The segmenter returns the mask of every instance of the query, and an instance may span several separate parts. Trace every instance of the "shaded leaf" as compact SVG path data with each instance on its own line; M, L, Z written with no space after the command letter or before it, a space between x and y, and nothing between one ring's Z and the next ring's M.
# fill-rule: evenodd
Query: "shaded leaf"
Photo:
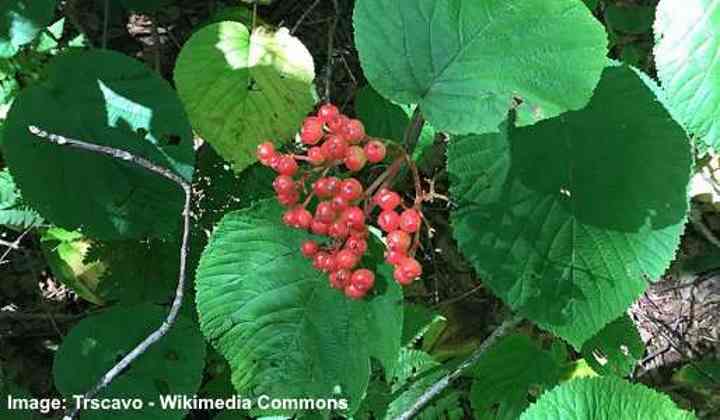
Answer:
M188 413L184 410L163 410L159 402L160 395L194 395L202 378L205 354L205 345L195 322L181 315L165 337L152 346L106 388L98 394L96 398L139 398L146 402L142 410L85 410L82 418L91 420L122 419L145 420L150 419L182 419ZM166 308L147 304L138 306L116 307L82 321L70 331L56 355L53 370L55 383L59 391L72 402L71 396L84 394L111 367L161 324L167 314ZM154 406L149 405L150 400L155 402Z
M32 135L27 126L34 125L50 132L101 145L116 147L146 158L190 181L193 173L194 157L191 129L180 101L167 83L139 62L115 52L92 50L85 52L74 51L54 58L47 69L47 76L44 81L23 90L11 107L5 126L4 156L25 200L49 221L67 230L81 229L84 235L106 240L172 235L178 232L184 199L182 191L173 183L132 164L98 154L54 145Z
M688 207L687 190L691 165L690 147L684 133L633 70L625 67L609 67L606 72L588 108L525 128L503 128L502 134L453 138L448 151L448 163L453 193L459 208L450 216L460 248L492 291L521 314L570 342L577 349L609 322L620 316L646 288L649 282L661 276L673 259L685 224ZM631 109L625 105L629 99L634 105Z

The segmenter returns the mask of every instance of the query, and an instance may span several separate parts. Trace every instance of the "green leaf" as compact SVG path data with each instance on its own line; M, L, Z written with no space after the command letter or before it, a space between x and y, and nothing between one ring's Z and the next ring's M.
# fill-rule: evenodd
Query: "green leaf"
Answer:
M25 229L34 226L39 226L43 224L43 218L33 209L25 205L18 189L8 169L0 170L0 225L21 229Z
M368 85L358 91L355 98L355 107L358 118L363 122L367 135L369 136L392 140L398 142L402 142L406 128L410 122L410 116L404 111L402 107L391 102L384 98Z
M77 232L70 232L60 228L50 228L43 235L41 239L41 248L47 262L56 278L75 292L80 297L90 302L100 305L104 303L102 298L98 295L97 290L100 278L107 267L101 262L97 261L88 262L84 259L91 245L90 241Z
M392 390L395 398L388 406L384 419L389 420L394 419L409 409L426 390L449 372L444 368L427 353L420 351L403 349L400 353L398 367L395 372ZM452 389L441 394L433 403L428 405L416 417L421 420L450 419L459 419L463 417L463 410L459 402L459 393Z
M33 41L38 34L49 24L53 16L56 4L56 0L0 0L0 57L4 58L13 57L19 50L19 48Z
M145 402L144 408L138 411L130 410L119 411L87 410L83 412L83 419L96 420L112 418L125 420L168 419L183 419L187 410L162 410L158 397L168 395L194 395L201 382L205 355L205 345L195 323L181 314L165 337L152 346L106 388L98 394L96 398L139 398ZM159 327L167 315L167 308L146 304L138 306L116 307L81 321L65 338L55 358L53 369L55 384L62 395L68 398L69 403L73 401L71 396L85 394L102 375L153 331ZM151 407L147 402L156 402Z
M661 0L657 8L654 30L656 38L656 43L654 52L659 79L663 88L667 93L668 102L674 113L690 132L697 136L701 147L718 149L720 145L720 61L712 59L720 54L720 37L716 36L720 28L720 10L715 0L690 0L679 2L671 0Z
M202 330L206 337L230 363L233 383L240 394L252 396L266 394L274 398L348 398L351 413L357 409L368 384L370 369L369 358L373 355L382 359L389 356L391 346L398 353L402 326L402 296L400 288L389 277L389 269L384 266L378 271L377 260L373 258L368 267L377 269L376 285L371 295L363 301L351 301L328 285L327 276L317 272L299 252L299 245L310 236L305 233L285 228L281 222L282 209L269 199L248 209L229 213L217 227L202 257L196 278L197 304Z
M695 362L686 364L674 374L672 378L673 382L692 390L697 390L703 388L720 389L720 360L709 358Z
M405 131L409 124L416 106L410 105L401 106L393 103L384 98L369 85L359 90L355 98L355 107L358 118L364 122L366 133L370 136L391 140L399 143L403 143ZM423 155L434 142L436 131L430 124L426 123L423 127L413 156L414 160L419 161Z
M607 24L611 27L613 31L618 31L630 34L643 34L652 30L652 26L655 12L654 7L646 6L620 6L610 4L605 10L605 17Z
M645 348L638 331L629 316L624 315L609 324L601 331L585 343L582 348L582 355L594 371L602 375L615 375L621 377L629 375L633 370L636 364L643 356Z
M536 394L552 387L558 383L561 373L561 366L551 353L543 350L527 336L516 334L504 338L489 349L471 370L474 379L470 396L473 409L477 418L498 419L516 419L529 404L532 393Z
M269 139L273 140L276 144L286 142L296 133L304 117L312 108L314 101L312 82L314 78L314 65L312 57L302 43L285 29L273 32L263 27L258 28L251 34L245 25L235 22L222 22L204 27L189 40L181 51L175 70L175 79L178 91L198 133L214 147L223 158L229 161L238 172L256 161L255 152L257 145Z
M458 134L495 132L516 100L520 99L532 112L526 124L553 117L569 110L580 109L587 103L605 65L607 39L603 28L579 0L491 0L470 2L461 0L400 0L388 3L384 0L357 0L355 7L355 38L364 72L373 87L386 98L402 104L419 104L425 117L437 129Z
M443 323L446 319L439 313L425 306L417 304L406 304L404 307L404 322L402 340L403 346L411 346L418 340L423 337L432 326L437 323Z
M93 153L51 144L32 135L27 126L34 125L51 132L93 143L122 149L146 158L190 181L193 173L194 156L191 128L179 100L168 84L139 62L115 52L92 50L85 52L74 51L54 58L49 66L45 80L24 90L14 102L5 125L4 150L8 165L27 202L49 221L68 230L81 229L85 235L99 239L116 239L171 235L178 231L184 199L182 191L173 183L130 163Z
M120 302L124 304L150 303L165 304L171 301L175 294L178 281L180 245L177 240L160 240L156 239L147 241L126 241L96 242L89 252L88 261L100 261L106 268L101 277L98 292L104 299L110 302Z
M631 420L643 419L664 420L691 420L696 418L693 414L679 409L675 405L667 396L658 393L642 385L629 383L614 377L599 377L601 378L581 379L573 380L557 387L544 395L520 417L520 420Z
M619 317L646 288L648 282L658 278L673 260L685 222L688 208L687 189L691 168L690 148L685 134L634 71L626 67L609 67L606 71L591 102L585 109L526 128L504 128L501 134L455 138L450 142L448 156L452 192L459 205L450 218L460 248L492 291L524 316L565 339L577 349L609 322Z

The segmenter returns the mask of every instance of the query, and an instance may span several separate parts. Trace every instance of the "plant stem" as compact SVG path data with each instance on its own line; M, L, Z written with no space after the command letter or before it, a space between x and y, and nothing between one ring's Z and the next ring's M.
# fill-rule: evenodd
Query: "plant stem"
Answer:
M409 156L412 156L418 141L424 125L425 121L423 117L419 106L417 106L414 112L410 123L406 129L404 136L404 143L406 151Z
M333 67L334 41L338 22L340 18L340 12L338 0L331 0L333 4L336 14L328 31L328 53L325 80L324 100L331 103L331 90Z
M488 338L483 341L479 347L474 353L452 372L443 377L429 388L414 402L410 408L399 416L394 420L409 420L415 416L433 399L446 389L451 383L457 379L469 368L479 361L482 355L500 338L506 335L523 320L518 315L505 320Z
M163 177L177 184L183 191L185 195L185 201L182 214L183 218L183 228L180 252L180 265L178 281L175 296L168 314L161 326L147 337L120 361L102 376L95 386L83 396L88 399L95 396L106 387L132 363L153 345L166 335L175 322L183 302L189 246L190 226L190 210L192 195L191 184L175 173L144 158L132 154L126 151L105 146L98 145L49 133L35 126L28 127L30 133L51 143L90 152L109 156L115 159L132 163L148 171ZM74 420L81 410L77 406L68 410L62 420Z

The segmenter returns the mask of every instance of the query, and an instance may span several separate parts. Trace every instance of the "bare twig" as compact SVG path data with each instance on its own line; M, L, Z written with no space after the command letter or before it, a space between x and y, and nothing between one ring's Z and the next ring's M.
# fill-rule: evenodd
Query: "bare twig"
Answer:
M18 237L15 241L9 244L5 243L7 241L3 241L3 246L7 246L7 248L0 257L0 264L4 263L9 255L13 250L20 250L20 242L24 239L27 234L33 230L36 226L33 224L24 230Z
M335 10L335 15L329 28L328 39L327 66L326 66L324 99L329 102L330 100L330 95L332 80L333 65L334 43L336 32L338 22L340 18L340 10L338 0L331 0Z
M415 416L431 401L446 389L453 381L457 379L469 368L474 365L489 348L500 338L507 334L523 320L518 316L514 316L504 321L488 338L483 341L479 347L474 353L452 372L442 378L425 391L412 405L409 409L394 419L397 420L409 420Z
M190 183L175 173L144 158L132 154L126 151L94 144L49 133L35 126L30 126L29 131L34 135L55 144L108 156L123 161L130 162L150 172L154 173L175 183L182 189L185 195L185 201L182 214L183 220L183 228L180 252L180 265L178 281L175 296L168 314L165 320L159 328L148 336L102 377L93 388L85 394L85 398L92 398L111 383L114 379L150 347L166 335L175 322L183 302L187 262L189 250L190 218L190 210L192 191ZM68 410L62 420L74 420L81 410L77 406Z
M110 0L104 0L104 17L103 24L102 45L102 49L107 49L108 33L109 28L110 10Z
M303 13L297 21L290 31L290 34L293 35L295 33L302 23L316 7L320 2L320 0L315 0Z

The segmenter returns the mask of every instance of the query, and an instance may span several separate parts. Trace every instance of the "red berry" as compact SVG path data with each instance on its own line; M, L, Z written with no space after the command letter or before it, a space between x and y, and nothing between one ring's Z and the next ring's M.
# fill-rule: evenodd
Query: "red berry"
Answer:
M359 258L356 254L349 250L342 250L338 252L335 260L336 262L336 267L339 269L352 269L358 264Z
M317 254L319 250L319 246L316 242L311 240L307 240L302 243L301 247L301 251L304 256L308 258L312 257L316 254Z
M317 220L313 220L310 227L312 233L316 235L323 236L327 235L328 233L329 228L329 224L321 222Z
M282 194L291 194L296 192L296 186L295 182L292 177L285 175L278 175L273 182L273 187L277 194L281 195Z
M292 227L296 225L297 223L297 214L294 209L290 209L286 211L285 211L283 215L283 223L288 226Z
M309 229L313 220L313 218L310 212L304 208L300 208L296 210L297 214L297 220L296 227L300 229Z
M356 144L359 143L365 139L366 135L364 126L361 121L355 119L351 119L345 124L344 131L344 136L346 140L352 144Z
M379 227L384 231L388 233L398 229L400 225L400 215L393 210L384 210L379 214L377 221Z
M298 203L299 199L299 194L296 190L292 192L287 194L278 194L277 198L279 203L284 206L287 207L293 206Z
M317 113L318 118L324 122L328 122L336 118L340 115L339 109L335 106L331 104L323 104L319 109Z
M324 143L323 142L322 149L323 151L329 159L336 160L343 160L347 154L349 146L346 140L339 136L335 135L329 135Z
M350 207L343 211L341 218L347 223L350 228L357 229L362 229L365 225L365 215L363 211L360 207L354 206L355 207Z
M373 202L379 206L384 210L393 210L401 204L402 200L400 196L396 193L386 188L382 188L373 198Z
M333 197L331 201L333 209L334 209L339 212L343 211L349 207L349 202L344 198L338 195L338 196Z
M363 192L363 188L361 183L357 180L353 178L349 178L341 182L339 190L338 195L350 202L354 201L362 197Z
M322 138L324 134L323 129L323 122L321 119L314 117L308 117L304 120L300 135L302 142L307 145L314 145L318 143Z
M349 229L346 223L344 223L341 221L336 221L331 223L328 230L328 236L329 236L335 239L345 239L349 234Z
M344 290L350 282L351 275L351 271L346 269L343 269L332 272L329 277L331 287L340 290Z
M407 252L411 244L412 239L408 233L401 230L396 230L389 233L386 239L387 247L392 250L403 252Z
M381 142L376 140L372 140L365 145L364 150L367 160L371 163L378 163L384 160L386 156L386 149L385 145Z
M385 261L390 264L393 265L397 265L401 263L406 256L407 255L403 252L399 251L390 249L388 249L385 254Z
M337 212L333 209L331 204L327 201L323 201L318 204L315 211L315 219L320 222L328 224L333 222L337 216Z
M275 169L280 175L294 176L298 169L298 164L292 156L288 155L284 155L279 158Z
M356 172L362 170L368 160L363 149L358 146L353 146L348 149L347 154L345 158L344 163L347 169L352 172Z
M402 285L408 285L421 276L422 272L422 267L416 259L409 257L405 257L401 263L397 265L394 271L394 277L396 281Z
M373 287L375 279L375 275L369 270L365 269L359 269L354 271L351 277L350 284L359 290L365 291L369 290Z
M274 146L271 142L266 142L261 144L257 147L256 154L257 158L262 164L266 166L270 166L272 159L276 154Z
M334 197L340 184L340 179L333 177L325 177L319 179L314 183L313 188L316 195L321 199Z
M421 222L421 218L420 214L417 210L413 209L406 209L400 216L400 229L406 232L410 233L414 233L419 229Z
M333 256L326 252L321 251L316 254L313 258L313 267L318 270L328 272L332 272L335 264Z
M349 250L356 255L360 256L364 255L367 251L368 247L367 242L363 239L359 237L355 236L351 236L346 242L343 248Z
M345 127L349 121L348 117L342 114L341 114L336 117L332 119L327 121L328 128L331 133L338 134L344 131Z
M310 164L314 166L319 166L323 164L326 160L326 154L322 151L321 147L312 147L308 150L307 154Z
M358 300L363 298L366 294L367 292L363 290L358 289L350 283L349 285L345 287L344 292L347 297L354 300Z

